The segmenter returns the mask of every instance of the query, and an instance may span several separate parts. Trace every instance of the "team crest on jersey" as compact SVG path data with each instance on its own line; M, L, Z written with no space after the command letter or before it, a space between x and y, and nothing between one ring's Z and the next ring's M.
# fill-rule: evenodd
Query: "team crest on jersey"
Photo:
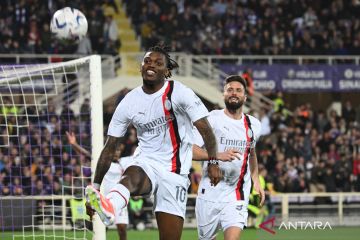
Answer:
M171 109L171 105L172 105L170 100L167 98L166 99L164 103L164 106L167 111L169 111Z
M252 138L253 137L253 133L252 129L248 129L247 133L248 137L248 138Z

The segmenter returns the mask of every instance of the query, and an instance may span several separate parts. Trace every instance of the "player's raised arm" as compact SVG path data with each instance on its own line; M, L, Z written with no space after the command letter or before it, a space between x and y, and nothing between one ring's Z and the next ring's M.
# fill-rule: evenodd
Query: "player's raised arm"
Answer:
M108 136L103 149L100 156L96 167L94 179L94 187L98 189L99 189L101 183L103 179L103 178L110 167L111 163L115 156L114 155L116 154L116 150L119 144L124 141L125 137L119 137Z
M78 154L82 154L86 156L91 158L91 153L84 148L82 147L77 143L75 134L72 132L70 132L70 133L66 131L66 133L67 139L70 144Z

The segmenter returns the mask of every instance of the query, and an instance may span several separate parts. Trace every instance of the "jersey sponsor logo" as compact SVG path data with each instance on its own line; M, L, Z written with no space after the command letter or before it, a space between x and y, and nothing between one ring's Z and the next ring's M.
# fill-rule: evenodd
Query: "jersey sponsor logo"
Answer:
M225 145L224 151L229 150L237 150L241 153L244 153L246 149L250 148L254 148L256 144L256 142L255 140L251 141L235 139L231 139L224 137L220 137L220 143L221 145ZM252 138L250 137L249 137L250 139ZM249 135L248 133L247 135Z
M139 128L145 131L149 134L158 134L166 130L167 128L167 123L171 122L176 118L172 115L174 114L168 114L170 115L162 116L160 117L152 120L152 121L145 123L138 123Z

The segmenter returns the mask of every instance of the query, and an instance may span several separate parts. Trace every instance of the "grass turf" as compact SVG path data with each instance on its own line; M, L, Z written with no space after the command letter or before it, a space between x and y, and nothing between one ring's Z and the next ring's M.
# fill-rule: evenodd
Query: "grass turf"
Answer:
M322 231L320 230L313 230L309 229L305 230L276 230L276 234L273 235L262 230L251 229L247 229L242 232L241 240L301 240L305 239L314 240L337 240L341 239L348 240L355 240L359 239L360 233L360 227L338 227L331 230L327 229ZM62 239L73 239L84 239L84 234L79 232L75 233L70 231L62 232L64 231L36 231L34 235L30 232L25 232L24 238L22 232L0 232L0 240L17 240L24 239L39 240ZM128 233L128 240L158 240L158 234L157 230L136 231L130 230ZM194 229L184 229L181 240L197 240L197 231ZM117 239L117 233L114 229L107 232L107 239L110 240ZM220 231L216 240L223 240L223 235ZM91 240L91 235L88 233L87 239ZM20 236L15 238L14 235Z

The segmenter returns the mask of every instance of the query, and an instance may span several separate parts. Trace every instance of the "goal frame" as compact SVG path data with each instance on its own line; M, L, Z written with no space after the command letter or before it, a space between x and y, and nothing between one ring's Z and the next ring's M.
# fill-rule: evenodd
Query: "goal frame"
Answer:
M93 182L94 175L98 160L102 150L104 142L103 128L103 105L102 82L102 73L101 56L97 55L92 55L64 62L46 64L42 65L35 65L20 71L20 76L10 76L6 73L11 73L11 70L7 70L10 72L4 72L0 74L0 82L12 82L18 78L27 77L22 74L31 74L32 71L36 72L45 71L53 69L64 69L67 67L78 66L86 64L89 66L90 94L90 103L91 111L90 115L91 135L91 179ZM14 197L16 196L3 197L0 199L19 199L17 198L26 199L49 199L53 200L55 199L62 200L63 216L62 224L65 228L65 201L71 199L71 196L63 195L53 195L49 196L30 196ZM105 226L96 213L93 217L93 233L94 231L93 240L102 240L106 239L106 230Z

